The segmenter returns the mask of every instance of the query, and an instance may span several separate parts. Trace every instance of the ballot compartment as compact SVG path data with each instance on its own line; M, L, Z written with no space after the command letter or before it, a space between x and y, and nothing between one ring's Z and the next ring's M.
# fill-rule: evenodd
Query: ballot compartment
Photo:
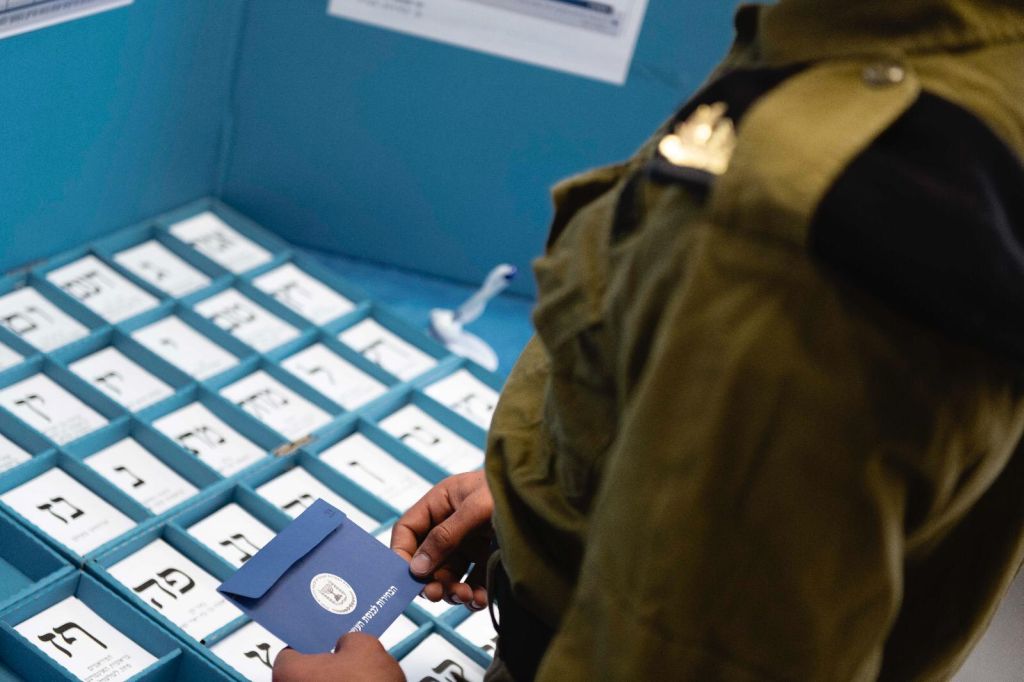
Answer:
M204 199L102 237L0 280L0 558L0 675L66 680L76 674L16 628L48 613L82 614L98 631L69 637L82 647L129 632L139 648L123 647L123 666L141 679L270 679L273 656L285 645L218 595L215 588L319 497L342 509L348 518L386 543L396 519L443 477L481 467L488 423L501 379L447 352L439 343L374 301L355 286L215 199ZM416 599L381 638L393 656L417 667L446 652L470 676L489 661L488 632L463 608ZM56 624L40 634L58 657L75 656Z

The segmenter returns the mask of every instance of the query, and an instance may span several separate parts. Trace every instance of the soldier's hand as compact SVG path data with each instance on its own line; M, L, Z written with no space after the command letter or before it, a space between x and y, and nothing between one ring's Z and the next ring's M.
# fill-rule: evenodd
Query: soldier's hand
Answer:
M483 472L473 472L449 477L437 485L399 519L393 528L391 548L410 562L411 573L420 578L433 578L422 591L425 597L435 602L444 599L450 603L463 604L473 610L483 609L487 603L485 580L486 564L493 534L491 523L493 501ZM465 582L461 580L472 563L476 566Z
M361 633L350 633L339 639L334 653L306 655L289 648L282 650L275 659L273 673L273 682L306 682L316 680L343 680L347 682L405 682L405 676L396 660L389 655L377 638Z

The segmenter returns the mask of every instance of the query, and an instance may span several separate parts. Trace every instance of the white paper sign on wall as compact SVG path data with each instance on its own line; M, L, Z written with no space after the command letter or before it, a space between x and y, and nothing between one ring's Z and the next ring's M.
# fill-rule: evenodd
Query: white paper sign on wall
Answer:
M335 16L527 63L621 85L626 81L648 0L411 0L407 2L382 2L378 0L329 0L328 13Z
M0 0L0 39L39 29L84 17L93 14L132 4L133 0Z

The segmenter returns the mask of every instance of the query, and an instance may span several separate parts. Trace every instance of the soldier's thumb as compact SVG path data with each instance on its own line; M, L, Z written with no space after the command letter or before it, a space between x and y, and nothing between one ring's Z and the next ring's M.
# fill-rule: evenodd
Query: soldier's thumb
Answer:
M458 548L464 538L473 529L467 515L458 510L432 529L418 548L410 563L410 569L413 574L420 577L426 577L431 573L453 552Z

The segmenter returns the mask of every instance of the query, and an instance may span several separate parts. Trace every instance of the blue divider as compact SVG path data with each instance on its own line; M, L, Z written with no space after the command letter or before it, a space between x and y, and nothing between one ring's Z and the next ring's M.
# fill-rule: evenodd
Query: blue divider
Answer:
M52 442L32 428L0 407L0 433L31 456L38 455L48 451L54 447ZM0 470L0 477L5 473Z
M0 343L14 351L21 356L21 362L39 352L36 348L2 325L0 325Z
M71 570L70 563L11 518L6 512L0 511L0 610L16 602L24 596L43 587Z

